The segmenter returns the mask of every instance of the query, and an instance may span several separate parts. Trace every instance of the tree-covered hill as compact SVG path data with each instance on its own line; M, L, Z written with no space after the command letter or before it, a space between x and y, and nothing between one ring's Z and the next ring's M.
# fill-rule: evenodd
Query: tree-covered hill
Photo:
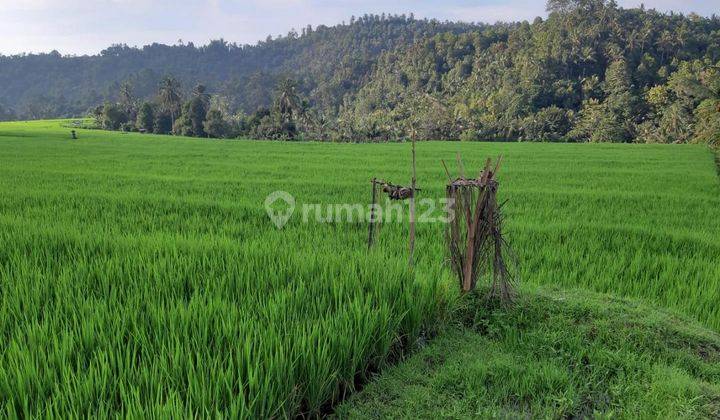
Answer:
M121 82L130 81L137 97L149 99L155 94L159 83L164 76L171 75L189 88L200 82L229 98L234 111L254 112L258 106L270 105L273 90L280 79L286 77L302 80L305 92L330 107L337 106L346 92L354 90L365 81L374 63L382 52L408 45L438 33L459 33L480 27L466 24L420 20L404 16L367 15L333 27L304 28L301 33L291 32L286 36L262 41L253 46L232 44L220 39L203 46L188 44L166 45L154 44L138 48L116 45L104 50L98 56L64 57L57 53L0 57L0 104L15 111L17 117L33 119L49 117L75 116L104 101L118 99Z
M93 57L64 57L52 54L0 58L0 118L34 118L78 115L105 101L125 103L106 126L130 129L138 127L137 114L144 101L152 101L154 116L171 108L179 114L191 109L191 103L168 104L156 99L159 83L167 76L173 76L182 95L201 82L215 98L187 117L198 128L208 121L223 130L211 130L225 136L367 140L388 140L414 136L421 139L698 142L717 144L720 136L720 18L660 13L653 10L619 8L613 0L552 0L548 2L549 18L526 22L483 25L421 20L403 16L366 16L338 26L310 28L248 47L216 41L204 47L152 45L139 49L116 45ZM153 131L205 135L204 129L191 130L166 124L158 130Z
M380 136L391 138L417 131L420 138L441 138L603 141L687 141L698 136L709 140L711 131L718 136L720 125L720 20L678 15L667 15L641 9L623 10L602 1L552 1L547 5L552 12L547 20L538 19L507 28L491 28L459 34L439 34L408 47L382 55L370 82L361 88L355 100L343 113L343 117Z

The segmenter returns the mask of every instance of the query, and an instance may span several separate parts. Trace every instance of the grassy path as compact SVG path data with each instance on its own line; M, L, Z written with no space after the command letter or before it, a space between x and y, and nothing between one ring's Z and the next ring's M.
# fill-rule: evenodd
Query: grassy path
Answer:
M361 392L337 408L338 418L382 419L391 418L691 418L715 419L720 416L720 335L698 328L693 322L634 302L593 294L545 289L540 291L526 290L515 308L473 311L472 306L479 303L471 299L457 317L464 322L440 336L404 363L390 369Z

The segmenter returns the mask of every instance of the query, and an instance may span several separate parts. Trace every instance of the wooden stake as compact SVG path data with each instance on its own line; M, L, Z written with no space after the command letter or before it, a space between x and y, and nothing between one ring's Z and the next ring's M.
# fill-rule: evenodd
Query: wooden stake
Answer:
M376 197L377 183L376 178L372 178L372 202L370 212L369 230L368 237L368 249L372 248L373 240L373 234L375 226L375 211Z
M488 183L496 174L490 170L492 161L489 157L486 161L484 168L479 177L484 187L478 195L474 211L472 214L472 223L469 229L463 280L463 290L468 293L472 288L472 271L475 257L475 247L476 235L481 216L481 209L485 206L484 202L488 193ZM495 171L499 170L502 157L499 157L495 167ZM492 218L489 223L492 225ZM492 217L492 214L487 217Z
M476 236L481 216L482 218L481 211L483 207L487 192L487 188L483 188L478 194L477 200L475 204L475 208L472 214L472 221L469 229L467 243L463 282L463 291L468 292L472 290L473 286L472 281L473 267L476 256L475 255L475 246Z
M409 264L412 269L414 265L415 231L415 203L416 181L416 162L415 137L413 134L412 139L412 171L411 190L412 192L409 205L410 209L410 226L409 249Z
M460 176L461 178L465 178L465 172L463 163L459 151L456 155L456 159Z

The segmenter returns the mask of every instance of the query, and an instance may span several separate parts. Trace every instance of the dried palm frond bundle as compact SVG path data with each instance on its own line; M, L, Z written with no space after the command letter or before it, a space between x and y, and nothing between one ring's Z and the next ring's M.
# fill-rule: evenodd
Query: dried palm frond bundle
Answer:
M461 160L458 156L458 164L460 168L460 177L450 180L446 188L450 212L450 220L446 229L446 235L451 266L458 276L462 291L467 292L474 290L480 277L484 274L492 271L492 281L489 295L504 302L510 302L514 295L514 274L516 261L503 235L503 219L500 205L497 200L498 183L496 177L501 161L500 157L494 166L489 158L477 179L465 179Z

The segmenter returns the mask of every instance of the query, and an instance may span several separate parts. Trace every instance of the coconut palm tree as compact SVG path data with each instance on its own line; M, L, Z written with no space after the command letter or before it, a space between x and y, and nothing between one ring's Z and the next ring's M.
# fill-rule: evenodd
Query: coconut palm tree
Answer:
M159 97L160 103L164 110L170 113L173 126L175 121L176 115L181 107L182 101L181 85L179 81L173 77L169 76L164 78L160 84L159 93Z
M290 79L284 79L279 84L277 90L277 94L275 103L275 107L285 121L292 121L294 117L301 116L303 109L303 104L297 92L297 86L296 82Z

